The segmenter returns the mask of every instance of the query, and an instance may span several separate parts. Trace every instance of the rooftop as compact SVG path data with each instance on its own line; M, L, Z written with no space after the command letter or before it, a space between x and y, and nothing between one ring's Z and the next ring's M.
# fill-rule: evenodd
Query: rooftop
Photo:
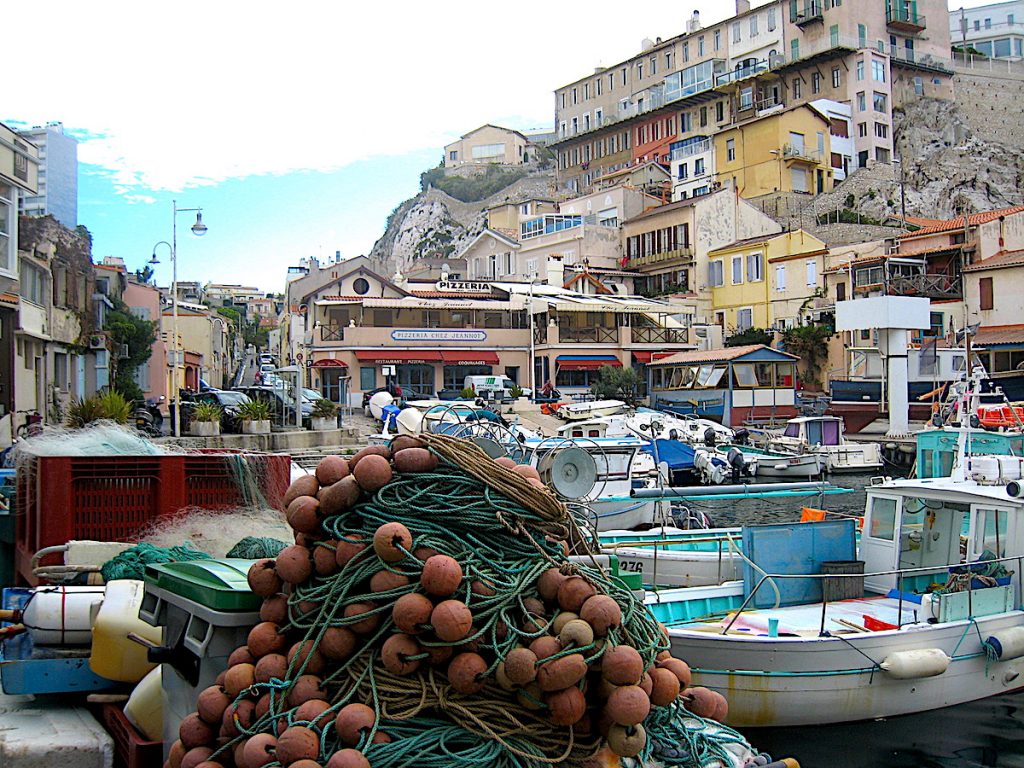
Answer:
M941 220L937 223L931 224L913 232L901 236L900 240L910 239L924 235L934 234L964 228L964 216L946 220ZM976 226L990 222L1006 216L1024 212L1024 205L1011 207L969 214L968 219L968 226ZM912 223L909 218L907 223Z
M1024 250L1015 250L1011 251L1000 251L990 257L964 267L965 272L983 271L989 269L998 269L1024 265Z
M755 344L711 350L698 350L690 352L682 352L659 360L651 364L663 365L722 362L734 360L755 352L765 350L797 360L798 356L776 350L761 344Z

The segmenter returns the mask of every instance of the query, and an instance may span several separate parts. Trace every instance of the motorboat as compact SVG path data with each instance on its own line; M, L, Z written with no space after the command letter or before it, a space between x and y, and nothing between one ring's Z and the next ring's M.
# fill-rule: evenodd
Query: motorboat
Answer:
M854 443L846 440L842 418L831 416L814 417L799 417L788 420L784 432L766 432L765 450L775 453L797 455L818 454L825 460L825 471L830 473L847 472L867 472L881 469L883 465L880 447L874 443Z
M753 478L757 471L758 459L755 455L742 452L740 448L733 446L722 448L715 446L695 447L694 454L694 468L704 485L721 485L727 483L734 483Z
M824 474L827 459L819 453L792 454L773 451L744 444L727 444L718 446L719 450L739 449L748 462L756 463L756 476L761 477L768 477L792 480L817 478Z
M595 417L608 416L623 412L626 408L626 404L622 401L616 400L595 400L575 403L570 403L559 406L557 410L557 415L566 420L575 420L590 419Z
M668 628L673 649L687 652L695 683L720 691L731 702L727 723L736 727L777 727L849 722L927 711L1018 690L1024 687L1024 612L1021 608L1021 564L1024 559L1024 505L1019 478L1024 470L1022 457L973 457L967 449L968 433L959 435L957 455L950 477L886 480L868 487L860 544L852 519L744 528L741 549L750 562L744 565L742 582L649 593L647 606Z
M616 555L621 570L642 574L644 584L665 588L715 585L741 578L741 557L738 550L741 529L737 527L706 529L684 529L673 526L661 526L645 531L612 530L601 533L599 537L602 553Z

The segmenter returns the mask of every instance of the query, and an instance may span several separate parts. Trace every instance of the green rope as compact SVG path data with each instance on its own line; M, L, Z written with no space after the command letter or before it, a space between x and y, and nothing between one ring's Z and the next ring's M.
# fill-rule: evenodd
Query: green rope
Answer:
M117 579L143 579L146 565L195 560L211 559L211 556L194 548L187 542L180 546L164 548L143 542L123 551L101 566L101 574L105 582Z
M227 552L226 557L231 558L252 559L275 558L289 543L277 539L265 537L255 537L247 536L242 539Z

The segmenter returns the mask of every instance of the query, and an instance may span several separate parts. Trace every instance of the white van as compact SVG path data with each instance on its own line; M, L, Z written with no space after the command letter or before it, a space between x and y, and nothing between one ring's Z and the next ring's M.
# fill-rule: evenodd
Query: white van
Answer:
M474 390L477 396L486 399L498 399L509 398L511 389L516 385L509 377L502 375L471 375L465 377L463 385L464 390L470 388ZM524 395L528 396L531 391L527 388L523 388Z

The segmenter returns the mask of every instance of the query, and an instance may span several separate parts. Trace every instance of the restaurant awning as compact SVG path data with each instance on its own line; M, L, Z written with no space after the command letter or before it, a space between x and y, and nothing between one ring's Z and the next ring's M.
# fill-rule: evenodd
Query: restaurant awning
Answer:
M384 350L356 350L355 355L360 362L371 362L381 364L417 364L439 362L442 354L436 350Z
M342 361L334 359L322 359L313 361L312 366L314 368L329 368L334 367L343 368L347 368L347 364Z
M648 364L653 360L658 360L675 354L675 352L663 352L641 351L633 351L632 354L636 361L642 364Z
M614 367L622 367L621 361L617 357L610 355L561 355L556 358L556 364L560 370L566 371L575 370L597 370L606 365Z
M440 352L442 361L446 364L451 365L497 365L499 362L499 358L496 352L492 351L466 350L441 350Z

